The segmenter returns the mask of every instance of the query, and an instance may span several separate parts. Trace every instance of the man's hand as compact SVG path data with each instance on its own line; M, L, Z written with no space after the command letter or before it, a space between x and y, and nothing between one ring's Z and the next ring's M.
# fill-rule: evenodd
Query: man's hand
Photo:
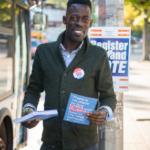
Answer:
M102 125L104 122L106 118L106 112L102 110L95 110L94 112L87 114L86 118L92 123L99 125Z
M22 123L23 126L30 129L36 126L37 126L37 125L40 121L42 119L35 119L35 120ZM29 111L27 114L26 112L23 116L27 115L28 113L29 115Z
M5 150L5 146L4 142L0 137L0 148L1 150Z

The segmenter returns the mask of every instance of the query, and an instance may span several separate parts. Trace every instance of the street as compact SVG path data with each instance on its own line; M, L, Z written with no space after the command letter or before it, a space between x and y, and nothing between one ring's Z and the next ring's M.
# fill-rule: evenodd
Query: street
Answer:
M130 91L125 93L124 94L124 150L150 150L150 131L149 133L150 125L150 98L149 100L150 94L150 61L144 61L146 62L141 61L142 59L142 53L141 49L135 49L133 54L133 51L130 56L130 74L129 78L130 82ZM40 145L42 144L41 140L42 128L42 122L40 122L36 128L28 130L29 131L29 135L28 144L26 147L19 149L22 150L36 150L40 149ZM38 110L43 110L44 98L45 93L42 93L40 101L38 108Z

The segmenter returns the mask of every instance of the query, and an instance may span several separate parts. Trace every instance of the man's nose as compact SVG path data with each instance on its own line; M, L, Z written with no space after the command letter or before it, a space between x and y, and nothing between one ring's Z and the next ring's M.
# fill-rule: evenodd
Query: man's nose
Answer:
M84 26L83 25L82 19L78 19L76 23L76 25L80 26Z

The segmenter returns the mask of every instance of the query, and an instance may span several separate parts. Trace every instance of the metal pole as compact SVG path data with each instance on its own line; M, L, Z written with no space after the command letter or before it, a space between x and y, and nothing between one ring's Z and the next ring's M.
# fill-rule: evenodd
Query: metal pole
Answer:
M116 92L117 104L117 106L115 111L114 114L113 120L108 122L105 122L104 125L100 126L99 126L98 130L99 134L99 138L98 149L101 150L123 150L123 93ZM99 26L106 27L123 27L124 25L124 0L99 0Z
M41 0L41 12L43 15L43 0Z

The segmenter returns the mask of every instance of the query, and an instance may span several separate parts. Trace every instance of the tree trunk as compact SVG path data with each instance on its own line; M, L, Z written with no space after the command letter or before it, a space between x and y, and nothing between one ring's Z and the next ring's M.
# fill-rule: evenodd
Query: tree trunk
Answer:
M149 46L148 33L148 18L146 18L148 17L144 18L145 23L143 27L143 60L149 60ZM147 10L144 10L144 13L147 14Z

